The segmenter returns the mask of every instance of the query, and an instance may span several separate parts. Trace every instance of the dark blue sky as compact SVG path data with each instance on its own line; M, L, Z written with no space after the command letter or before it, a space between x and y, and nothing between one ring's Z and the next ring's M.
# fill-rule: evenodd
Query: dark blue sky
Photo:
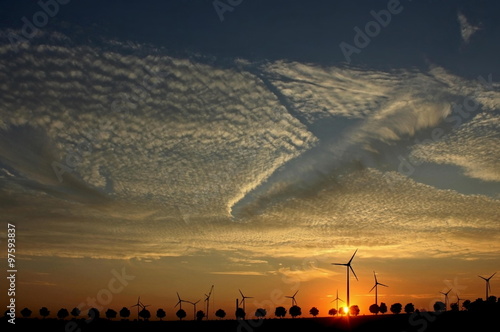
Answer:
M364 29L366 23L373 20L370 11L379 11L387 8L388 1L310 1L284 0L270 1L260 0L252 1L246 0L223 15L225 20L221 22L211 0L141 1L73 1L60 7L59 13L48 23L46 28L64 32L76 41L97 40L101 37L145 43L165 47L173 53L193 52L225 58L241 57L252 61L286 59L330 65L346 61L338 45L343 41L352 44L355 33L354 26ZM400 5L404 9L398 14L392 15L391 20L360 54L352 55L352 65L389 68L427 65L428 61L445 67L458 74L475 76L479 73L498 73L498 68L500 24L499 15L500 4L496 1L415 1L403 0ZM22 25L21 17L25 16L29 18L41 8L33 1L3 1L0 17L2 27L20 29ZM481 28L467 47L463 47L456 12L462 12L473 26L478 24Z

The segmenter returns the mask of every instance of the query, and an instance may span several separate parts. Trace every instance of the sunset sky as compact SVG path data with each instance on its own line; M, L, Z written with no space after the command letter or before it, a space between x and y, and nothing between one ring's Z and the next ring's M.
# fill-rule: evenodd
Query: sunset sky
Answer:
M338 289L340 299L346 300L346 269L330 263L346 263L358 248L352 265L360 281L351 278L351 304L358 304L363 315L374 301L373 272L389 288L379 287L379 303L414 303L416 308L429 309L451 287L450 300L485 297L485 282L479 278L500 271L500 44L500 7L497 1L373 1L221 0L215 9L213 0L131 1L48 1L48 8L31 1L2 1L0 16L0 180L1 258L6 262L7 223L16 224L16 301L18 310L28 306L35 314L42 305L50 309L52 318L61 307L71 310L75 306L119 309L136 303L138 295L154 316L158 307L166 310L168 319L175 319L176 291L187 301L202 300L196 308L203 309L204 294L215 284L209 314L222 307L232 319L240 288L247 297L247 317L263 306L271 317L276 306L290 307L288 296L299 290L296 297L304 317L314 305L326 316ZM500 296L500 275L491 279L492 294ZM1 278L2 306L8 303L6 277ZM191 319L193 306L184 304Z

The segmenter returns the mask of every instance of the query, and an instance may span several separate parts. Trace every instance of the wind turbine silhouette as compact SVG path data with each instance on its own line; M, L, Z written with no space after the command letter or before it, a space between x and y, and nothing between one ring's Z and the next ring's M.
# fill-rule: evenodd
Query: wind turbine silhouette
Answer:
M140 308L142 305L142 303L140 301L140 296L139 296L136 304L135 304L130 307L134 307L137 306L137 312L138 318L137 318L139 322L140 317L139 316Z
M253 298L254 297L250 297L244 296L244 295L240 289L239 290L239 291L242 297L242 301L240 302L243 306L243 310L244 310L246 314L245 299L249 298Z
M338 313L338 301L341 301L345 303L343 300L338 297L338 290L337 288L337 293L335 294L337 294L335 299L330 302L330 303L336 301L337 303L337 315Z
M460 311L460 300L461 300L458 295L459 294L456 294L457 300L458 311Z
M378 288L379 284L380 286L389 287L386 285L378 282L375 272L374 270L373 272L374 274L375 284L370 291L371 292L374 288L375 290L375 304L378 305Z
M291 300L291 306L297 305L297 300L296 302L295 297L299 290L297 290L294 294L293 296L285 296L286 298L290 298Z
M489 291L491 291L490 283L489 283L491 278L498 272L496 272L493 274L488 278L487 278L480 276L479 277L486 281L486 299L484 300L488 300L489 295Z
M177 303L174 307L174 308L178 306L179 306L179 310L182 310L182 302L188 302L183 300L180 297L178 292L176 292L178 298L178 302Z
M350 308L350 304L349 281L350 280L349 275L349 270L351 270L358 281L359 281L351 265L351 263L358 250L357 248L356 250L349 261L347 261L349 262L344 264L340 263L330 263L333 265L339 265L346 266L347 272L347 304L348 308Z
M206 297L204 301L206 302L206 318L208 321L209 311L209 307L210 299L214 286L215 285L212 285L210 290L208 294L209 295L205 294L205 298Z
M445 311L447 311L448 305L448 295L452 289L451 288L448 292L444 293L445 292L439 292L444 295L445 295Z
M184 301L193 305L193 320L196 320L196 304L201 300L199 300L195 302L186 301Z

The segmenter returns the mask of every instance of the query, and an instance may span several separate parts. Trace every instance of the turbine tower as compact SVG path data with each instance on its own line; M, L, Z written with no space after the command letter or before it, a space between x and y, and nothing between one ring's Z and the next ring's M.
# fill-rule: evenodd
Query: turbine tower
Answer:
M445 292L439 292L445 296L445 311L447 311L448 305L448 295L452 289L451 288L448 292L444 293Z
M250 297L244 296L244 295L240 289L239 290L239 291L242 297L242 301L240 302L243 306L243 309L245 312L246 313L245 299L249 298L253 298L254 297Z
M378 305L378 288L379 284L380 286L389 287L386 285L378 282L375 272L374 270L373 272L374 274L375 284L370 291L371 292L374 288L375 290L375 304Z
M479 277L486 281L486 296L485 301L488 300L489 295L489 291L491 291L490 283L489 283L491 278L498 272L496 272L493 274L488 278L487 278L480 276Z
M184 301L193 305L193 320L196 320L196 304L201 300L199 300L195 302L186 301Z
M338 290L337 288L337 293L335 294L337 294L335 299L330 302L330 303L336 301L337 303L337 315L338 313L338 301L341 301L345 303L343 300L338 297Z
M296 302L295 297L298 292L298 290L292 295L294 296L285 296L286 298L290 298L291 300L291 306L297 305L297 300Z
M337 265L346 266L347 274L347 305L349 309L350 307L350 302L349 283L350 278L349 275L349 271L351 270L354 275L358 281L359 281L351 265L351 263L358 250L357 248L356 250L349 261L348 262L343 264L341 263L330 263L333 265Z
M215 285L212 285L210 290L208 294L209 295L205 294L205 298L206 297L204 301L206 302L206 318L208 321L209 311L209 307L210 299L214 286Z

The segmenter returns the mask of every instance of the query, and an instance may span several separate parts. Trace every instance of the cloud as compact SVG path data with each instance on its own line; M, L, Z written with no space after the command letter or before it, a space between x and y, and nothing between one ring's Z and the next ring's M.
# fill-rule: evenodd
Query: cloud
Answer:
M465 44L468 44L472 35L476 33L477 31L481 30L481 28L477 26L475 26L469 23L468 20L464 14L460 12L458 12L457 16L459 24L460 24L460 30L462 39Z

